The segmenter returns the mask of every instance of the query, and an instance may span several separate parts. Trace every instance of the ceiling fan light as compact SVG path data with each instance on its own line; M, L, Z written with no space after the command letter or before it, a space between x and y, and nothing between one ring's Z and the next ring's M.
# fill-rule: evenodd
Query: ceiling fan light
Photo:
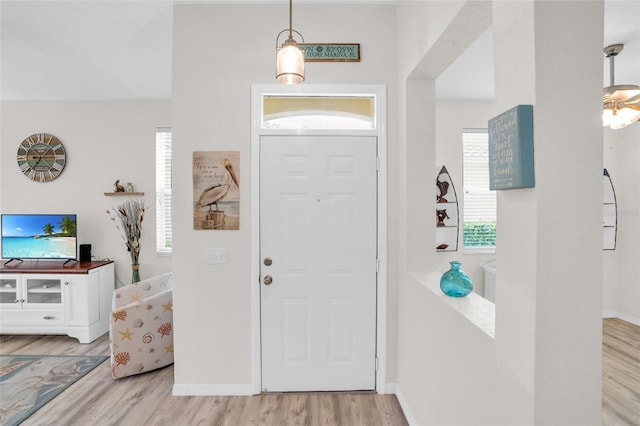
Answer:
M607 100L612 99L623 101L626 101L636 96L640 95L640 86L634 85L615 85L613 86L605 87L604 92L604 101L607 102Z
M613 116L613 110L611 109L604 109L602 115L603 127L610 127L611 125L612 120Z
M615 85L614 80L614 59L624 48L624 44L614 44L604 48L604 56L609 59L610 65L610 86L604 88L603 105L604 109L602 114L603 126L608 126L612 129L620 129L640 120L640 106L637 99L640 95L640 86L634 85Z
M607 126L615 130L623 128L635 122L640 120L640 111L629 108L623 108L619 109L605 109L602 116L603 122L603 126Z

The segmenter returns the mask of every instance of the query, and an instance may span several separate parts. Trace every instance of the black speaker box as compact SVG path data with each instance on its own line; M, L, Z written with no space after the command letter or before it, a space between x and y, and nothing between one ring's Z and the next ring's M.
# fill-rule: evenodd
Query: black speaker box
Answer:
M91 260L91 244L81 244L79 247L79 261L82 262L90 262Z

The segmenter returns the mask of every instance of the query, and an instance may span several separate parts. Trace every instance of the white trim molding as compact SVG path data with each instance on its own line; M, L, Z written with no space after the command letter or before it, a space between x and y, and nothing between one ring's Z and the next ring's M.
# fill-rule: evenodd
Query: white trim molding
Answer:
M398 401L407 421L410 426L418 426L419 424L416 419L410 407L408 402L401 391L399 387L400 386L396 386L395 394Z
M377 153L379 160L379 167L377 179L377 230L378 234L377 249L379 263L377 289L377 333L376 356L378 360L378 368L376 374L376 392L381 394L386 393L387 297L387 114L386 85L360 85L356 84L334 85L313 85L309 84L297 85L255 84L251 89L251 188L255 188L251 192L251 301L252 317L251 321L252 361L252 393L257 394L261 393L261 347L260 324L260 220L259 211L260 201L258 188L260 187L259 171L260 157L259 141L262 135L289 134L301 135L305 134L357 135L375 136L377 140ZM308 96L319 95L326 96L371 95L375 96L375 112L376 128L371 130L297 130L263 129L261 125L262 119L262 97L266 95L301 95Z
M640 326L640 318L633 317L633 316L622 313L615 311L604 311L603 314L603 318L616 318L628 322L637 326Z

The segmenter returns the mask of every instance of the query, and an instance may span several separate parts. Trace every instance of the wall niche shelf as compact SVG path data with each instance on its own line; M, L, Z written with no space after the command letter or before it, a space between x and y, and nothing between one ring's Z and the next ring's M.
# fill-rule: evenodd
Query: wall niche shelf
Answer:
M107 196L143 196L144 194L144 192L105 192L104 195Z

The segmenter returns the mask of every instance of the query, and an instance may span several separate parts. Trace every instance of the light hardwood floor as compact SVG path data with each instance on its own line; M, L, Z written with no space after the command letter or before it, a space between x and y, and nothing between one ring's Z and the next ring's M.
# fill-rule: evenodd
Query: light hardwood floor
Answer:
M346 393L304 393L270 394L251 396L221 396L175 397L171 395L173 380L173 365L151 373L115 380L111 378L108 359L27 419L22 425L86 425L101 426L106 425L133 426L166 425L224 425L233 426L256 425L342 425L347 426L408 425L395 395L379 395L372 392ZM78 344L77 340L64 336L0 336L0 354L32 354L109 355L107 335L88 345Z
M316 393L270 394L254 396L210 397L172 397L171 392L173 381L173 366L150 373L114 381L110 376L108 360L26 420L22 425L173 425L226 425L233 426L256 425L343 425L347 426L366 425L407 425L406 421L395 396L370 393ZM602 425L607 426L640 426L640 327L615 319L604 319L603 324L603 384ZM41 354L108 355L108 337L105 335L90 345L79 345L75 339L63 336L0 336L0 354Z
M603 388L602 423L606 426L615 426L640 425L640 327L618 319L604 319L603 326Z

